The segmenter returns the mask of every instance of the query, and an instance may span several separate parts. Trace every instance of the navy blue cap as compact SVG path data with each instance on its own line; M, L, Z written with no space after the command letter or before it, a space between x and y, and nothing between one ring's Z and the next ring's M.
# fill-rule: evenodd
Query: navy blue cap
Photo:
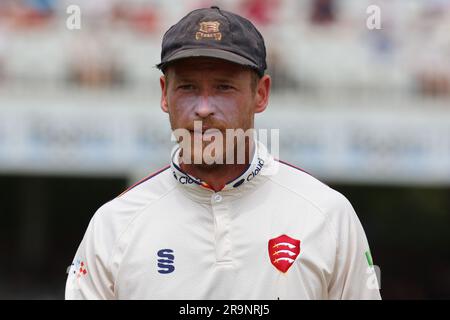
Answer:
M266 62L266 51L263 37L253 24L249 20L230 12L222 10L215 6L211 7L194 10L181 19L178 23L172 26L164 35L162 42L161 61L156 67L164 72L165 67L171 62L184 58L195 57L211 57L225 60L252 68L262 77L267 67Z

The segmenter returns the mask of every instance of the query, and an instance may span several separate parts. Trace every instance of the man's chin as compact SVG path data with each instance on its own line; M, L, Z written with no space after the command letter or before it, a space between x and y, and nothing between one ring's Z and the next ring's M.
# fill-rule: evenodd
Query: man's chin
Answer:
M206 155L199 151L200 152L194 152L189 155L188 154L184 155L183 153L180 153L181 158L183 163L196 166L202 168L206 169L209 168L215 168L224 164L225 164L225 158L223 154L217 157L209 155Z

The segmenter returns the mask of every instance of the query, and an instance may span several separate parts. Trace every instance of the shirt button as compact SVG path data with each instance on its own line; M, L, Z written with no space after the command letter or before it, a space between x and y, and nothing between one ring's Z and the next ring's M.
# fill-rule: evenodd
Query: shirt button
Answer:
M221 202L222 200L222 196L218 194L217 193L214 197L215 202Z

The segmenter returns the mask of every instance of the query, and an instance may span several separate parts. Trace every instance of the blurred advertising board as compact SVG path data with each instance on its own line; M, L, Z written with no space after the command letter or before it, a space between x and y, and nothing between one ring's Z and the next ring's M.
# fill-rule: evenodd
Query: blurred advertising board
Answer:
M308 109L281 108L275 105L264 114L256 116L256 128L279 129L279 152L280 158L299 166L321 179L346 182L386 183L450 184L450 112L406 110L396 110ZM157 108L152 110L141 108L60 108L49 107L45 108L0 108L0 172L26 173L99 174L113 175L155 170L167 163L172 145L168 117Z

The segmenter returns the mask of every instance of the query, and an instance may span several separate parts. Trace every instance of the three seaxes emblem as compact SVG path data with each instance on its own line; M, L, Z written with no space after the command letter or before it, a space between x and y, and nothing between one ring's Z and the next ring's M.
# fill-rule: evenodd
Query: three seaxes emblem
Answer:
M268 245L269 256L272 264L276 268L285 274L292 265L297 257L300 253L300 240L295 239L285 235L280 236L269 240Z

